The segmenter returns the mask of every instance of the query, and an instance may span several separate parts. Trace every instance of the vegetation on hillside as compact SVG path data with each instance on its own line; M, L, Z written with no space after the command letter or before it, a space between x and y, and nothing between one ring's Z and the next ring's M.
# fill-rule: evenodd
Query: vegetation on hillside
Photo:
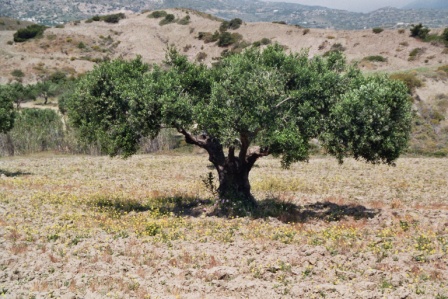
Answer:
M30 39L37 38L35 37L40 37L44 34L43 33L47 27L42 25L35 24L31 25L30 25L25 28L20 29L15 33L14 34L14 41L17 42L24 42Z

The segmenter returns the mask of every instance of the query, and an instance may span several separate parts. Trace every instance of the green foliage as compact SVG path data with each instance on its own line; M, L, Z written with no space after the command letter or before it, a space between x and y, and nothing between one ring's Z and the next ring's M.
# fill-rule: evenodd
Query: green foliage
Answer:
M379 27L376 27L372 29L372 32L376 34L378 34L384 31L384 29Z
M14 41L17 42L24 42L28 40L33 38L40 37L44 34L43 33L47 27L42 25L34 24L30 25L25 28L20 29L15 33L14 34Z
M241 19L237 18L233 18L235 19L230 20L228 26L229 29L235 30L239 28L242 24L243 23Z
M441 36L444 41L447 42L448 42L448 28L445 28Z
M242 38L241 34L235 33L226 32L222 32L219 36L218 41L218 46L221 47L226 47L235 43L241 40Z
M89 141L98 140L108 154L129 156L136 152L138 141L146 135L156 136L162 126L175 128L181 132L190 131L199 136L205 136L221 147L242 148L242 142L258 145L260 151L280 157L282 165L286 167L295 162L309 160L310 140L318 138L327 152L337 157L340 162L349 155L373 163L392 163L406 147L410 132L411 112L406 85L383 76L364 77L360 71L346 64L345 59L340 52L330 53L327 58L317 57L309 59L307 53L287 54L280 45L271 45L262 51L256 48L250 48L241 53L224 57L211 68L192 63L173 48L167 53L166 68L150 68L138 59L129 62L118 60L100 65L81 79L66 105L70 122L80 130L80 137ZM187 138L188 143L194 142Z
M18 69L14 69L11 73L12 76L19 78L23 78L25 75L22 70Z
M423 82L419 79L415 73L396 73L389 76L393 80L397 80L403 82L408 88L408 92L410 93L414 92L415 89L423 86Z
M14 149L17 154L26 154L36 152L51 150L60 150L63 143L64 133L62 121L60 117L55 111L48 109L23 109L17 114L14 128L11 130L10 135L14 145Z
M190 22L190 17L191 16L187 15L183 18L178 20L177 23L181 25L188 25Z
M156 90L158 85L164 83L156 80L160 72L155 68L148 76L144 76L148 71L148 67L139 58L129 62L119 60L104 63L79 80L75 92L64 100L64 109L67 109L70 121L74 126L79 128L80 139L86 143L93 143L98 142L106 153L113 155L122 154L127 156L136 152L138 148L138 141L145 136L155 137L160 129L160 107L156 98L161 92Z
M253 46L256 47L260 47L262 45L268 45L272 43L271 39L267 38L262 38L262 39L253 43Z
M158 18L165 17L167 14L167 12L162 10L163 11L154 11L148 15L148 18Z
M409 59L407 60L411 61L416 60L424 51L424 49L420 48L415 48L410 52L409 57Z
M205 44L206 43L214 42L218 41L219 37L220 37L220 33L217 31L214 32L216 33L206 32L199 32L198 34L198 38L199 40L203 40Z
M107 23L118 23L120 20L125 18L125 14L123 13L116 13L118 14L113 14L101 16L101 20L102 20Z
M14 110L12 92L10 86L0 86L0 133L5 133L12 129L14 122L15 115Z
M426 38L430 31L431 30L426 27L424 27L421 23L417 25L412 25L411 29L410 27L411 37L419 38L423 40Z
M384 57L380 55L371 55L373 56L368 56L363 58L363 60L374 62L387 62L387 58Z
M172 14L167 14L164 19L162 19L159 23L160 26L166 25L174 22L175 20L175 16Z

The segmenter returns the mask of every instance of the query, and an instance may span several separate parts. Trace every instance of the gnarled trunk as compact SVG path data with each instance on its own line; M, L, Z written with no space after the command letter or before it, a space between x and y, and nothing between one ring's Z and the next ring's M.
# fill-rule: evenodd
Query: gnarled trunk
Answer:
M221 143L216 139L206 135L195 136L183 129L177 130L184 135L187 143L196 145L206 150L209 155L209 160L215 167L218 173L219 181L219 185L218 192L220 199L233 201L236 200L243 202L245 205L255 207L257 204L255 199L251 193L251 188L249 180L249 174L253 166L258 158L269 155L269 150L266 148L255 147L253 151L249 151L249 146L250 142L248 136L243 134L240 137L241 145L239 154L235 157L235 147L231 146L227 157L226 158Z
M251 206L256 206L256 202L254 198L251 193L251 188L249 180L249 173L251 169L246 165L237 159L232 161L228 161L222 166L217 167L219 178L219 183L218 194L221 199L236 199L241 200Z

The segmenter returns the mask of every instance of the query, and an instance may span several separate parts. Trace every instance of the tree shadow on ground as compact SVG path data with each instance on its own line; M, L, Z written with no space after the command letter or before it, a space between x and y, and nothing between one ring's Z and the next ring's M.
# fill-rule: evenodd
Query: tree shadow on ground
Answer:
M204 213L204 208L212 205L212 200L206 200L198 199L195 197L186 197L182 196L168 197L164 197L145 200L143 201L124 198L110 197L105 196L103 197L97 197L90 200L89 205L102 209L111 210L115 211L121 214L135 212L146 212L157 211L158 213L167 215L172 214L180 217L184 216L199 217Z
M373 218L380 213L381 210L377 209L369 209L364 206L352 204L342 205L330 202L318 202L301 206L295 204L290 202L286 202L276 199L267 199L260 202L258 207L254 210L253 217L256 218L264 218L273 217L284 223L303 223L314 219L326 221L339 221L347 217L352 217L357 220Z
M179 196L173 197L161 197L144 201L121 198L99 197L90 201L90 205L103 209L109 209L119 213L131 213L148 212L155 211L160 214L167 215L173 215L179 217L199 217L204 215L225 218L233 216L248 216L254 219L258 219L275 218L284 223L304 223L312 220L333 221L339 221L350 216L356 219L363 219L374 218L381 211L377 209L369 209L361 205L347 204L349 205L342 205L330 202L319 202L302 206L276 199L266 199L258 202L258 206L250 209L224 209L213 201L209 199L198 199L197 197Z
M32 173L19 171L12 172L5 170L0 169L0 176L13 177L15 177L27 175L32 175Z

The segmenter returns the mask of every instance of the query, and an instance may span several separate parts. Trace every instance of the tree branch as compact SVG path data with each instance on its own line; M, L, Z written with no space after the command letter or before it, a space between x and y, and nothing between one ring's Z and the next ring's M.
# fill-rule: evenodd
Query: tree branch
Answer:
M261 157L267 156L270 154L269 147L261 147L257 146L251 150L247 156L246 160L248 165L249 169L251 169L257 160Z
M289 97L284 100L278 103L275 107L276 108L277 108L283 104L284 103L294 98Z

